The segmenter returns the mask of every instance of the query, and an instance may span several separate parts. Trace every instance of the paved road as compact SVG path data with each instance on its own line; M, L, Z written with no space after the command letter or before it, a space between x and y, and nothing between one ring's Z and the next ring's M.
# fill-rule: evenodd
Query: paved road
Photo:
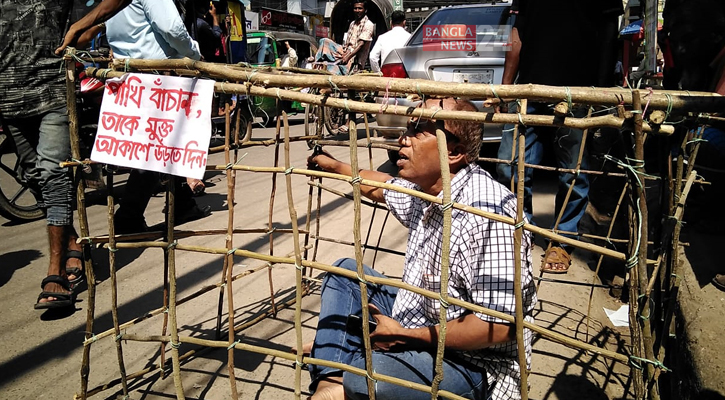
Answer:
M48 263L44 221L15 225L0 218L0 299L2 303L0 369L0 399L49 399L70 398L79 389L79 373L87 307L87 292L82 293L75 312L61 316L32 310ZM531 379L533 398L575 398L585 393L600 398L606 396L622 397L622 386L627 386L627 368L608 371L608 364L562 346L539 340L534 358L534 374ZM120 320L126 322L162 306L163 257L160 249L118 251ZM294 363L244 351L235 352L237 386L244 399L293 398ZM272 291L278 304L294 296L294 266L280 265L251 274L235 282L234 305L237 325L249 322L270 309ZM200 352L182 365L182 375L187 399L227 399L230 392L225 350ZM563 333L583 338L583 319L588 293L544 284L537 318L546 326L555 326ZM237 178L234 223L235 228L267 228L272 180L269 173L239 172ZM219 282L222 268L221 256L178 251L177 262L180 298L189 295L202 287ZM294 309L287 309L239 333L236 337L246 343L285 351L295 344ZM179 307L180 335L214 339L219 295L216 289ZM197 200L213 209L211 217L184 225L180 229L225 229L228 220L225 176L220 172L207 173L207 194ZM353 202L324 192L322 204L321 235L352 241ZM95 334L113 327L110 310L111 292L107 251L95 248L93 255L98 284ZM112 336L93 343L91 355L91 389L120 376ZM370 227L372 209L363 207L363 240L369 230L372 244L384 226L383 247L404 252L407 232L396 222L377 211ZM173 380L153 373L146 378L131 381L133 399L166 399L174 397ZM159 344L130 342L123 344L126 371L133 372L159 362ZM107 233L107 209L103 195L91 195L88 214L92 236ZM278 176L272 222L278 229L291 227L283 174ZM401 256L367 250L363 261L392 276L401 275ZM293 196L300 225L305 222L309 189L306 177L293 176ZM303 298L303 341L312 340L319 302L316 295ZM273 166L275 147L254 147L240 151L245 155L241 165ZM269 255L269 237L264 234L241 234L234 237L235 246ZM331 264L336 258L355 256L351 246L322 242L317 253L317 260ZM161 334L162 314L128 328L125 332L142 335ZM596 322L597 342L621 346L621 333ZM224 235L186 238L180 243L219 248L224 247ZM553 180L537 193L537 208L545 215L553 202ZM292 143L290 153L292 166L304 166L309 152L304 142ZM293 249L290 234L274 233L274 255L285 255ZM163 197L155 197L145 213L149 224L162 222ZM394 172L383 150L373 150L375 169ZM265 265L254 260L235 257L235 273ZM567 277L576 280L589 280L591 273L585 266ZM618 308L602 292L595 293L595 304ZM271 138L275 133L270 128L254 130L254 140ZM291 136L302 135L302 119L292 118ZM343 160L349 159L349 149L341 147L328 150ZM326 180L326 184L349 194L349 184ZM210 156L209 164L225 164L222 153ZM95 398L112 398L119 385ZM119 194L124 190L125 175L116 182ZM310 378L302 373L302 387L305 391ZM367 149L360 149L360 159L366 162ZM222 319L226 323L227 305L224 301ZM181 345L181 354L196 347ZM596 317L604 321L600 305Z

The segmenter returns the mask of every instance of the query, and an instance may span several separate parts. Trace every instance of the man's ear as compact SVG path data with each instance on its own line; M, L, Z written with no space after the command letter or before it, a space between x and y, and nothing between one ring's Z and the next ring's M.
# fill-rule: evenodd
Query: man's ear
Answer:
M453 165L456 164L466 164L467 162L466 156L467 156L465 147L462 144L458 143L453 146L453 148L449 150L449 164Z

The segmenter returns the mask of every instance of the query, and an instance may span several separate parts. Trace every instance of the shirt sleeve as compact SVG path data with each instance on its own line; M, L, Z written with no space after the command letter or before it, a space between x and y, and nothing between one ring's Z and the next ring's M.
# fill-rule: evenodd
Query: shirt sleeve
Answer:
M374 46L369 56L370 65L373 72L380 72L380 65L382 61L381 58L382 47L381 42L382 37L380 37Z
M172 0L151 0L143 2L144 12L154 31L158 34L182 57L187 57L198 60L202 57L197 42L192 40L174 6Z
M372 41L373 37L374 25L371 21L368 20L363 26L363 28L358 40L368 41Z
M415 198L411 196L394 190L384 189L384 195L385 201L390 210L393 214L405 227L409 227L414 213L414 204ZM414 190L419 190L419 188L414 184L403 179L393 178L386 183Z

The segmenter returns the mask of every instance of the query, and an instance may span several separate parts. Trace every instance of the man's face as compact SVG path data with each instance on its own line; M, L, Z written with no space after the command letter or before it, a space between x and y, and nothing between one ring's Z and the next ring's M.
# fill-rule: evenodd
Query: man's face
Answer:
M418 185L425 191L432 187L435 193L429 193L436 195L441 181L441 171L435 130L443 128L443 121L437 122L424 119L412 119L408 123L407 130L398 141L401 146L399 153L400 158L397 162L400 177ZM440 108L441 100L435 99L427 101L422 107L432 109ZM449 134L447 138L450 150L452 144L457 140L454 136Z
M354 3L353 7L353 11L357 20L360 20L364 16L366 11L363 3Z

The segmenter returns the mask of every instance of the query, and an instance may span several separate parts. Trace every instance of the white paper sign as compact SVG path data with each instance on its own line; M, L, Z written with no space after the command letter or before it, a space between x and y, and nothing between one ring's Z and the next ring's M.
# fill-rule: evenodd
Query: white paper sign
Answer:
M211 112L214 81L202 79L143 74L127 74L120 78L107 80L98 125L98 129L91 156L93 161L121 166L167 173L183 177L202 179L205 171L211 132Z

